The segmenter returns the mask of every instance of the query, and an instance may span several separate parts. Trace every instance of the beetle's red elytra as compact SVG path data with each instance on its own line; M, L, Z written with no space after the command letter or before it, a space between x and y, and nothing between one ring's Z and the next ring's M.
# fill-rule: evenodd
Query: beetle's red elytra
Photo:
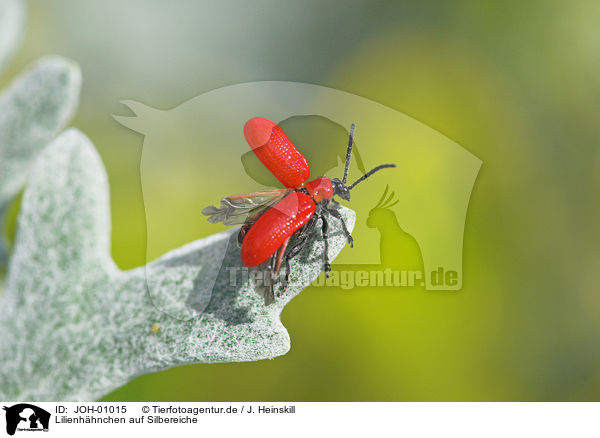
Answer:
M307 182L310 176L310 168L305 158L276 123L262 117L254 117L245 124L243 131L246 140L258 158L281 183L286 188L226 197L222 198L220 207L208 206L202 212L211 223L222 222L229 225L242 224L237 240L241 247L241 260L243 265L250 268L256 267L271 274L260 288L266 306L275 300L274 282L283 263L286 270L278 295L286 289L290 271L289 261L300 252L320 218L324 245L323 260L326 276L331 269L328 258L328 219L325 212L340 221L348 242L352 246L353 240L339 211L335 208L337 196L346 201L350 201L350 190L380 169L397 167L393 164L383 164L372 169L350 185L346 184L352 149L355 124L351 126L347 150L343 180L322 176Z
M283 245L285 241L312 217L316 208L315 202L306 194L294 191L290 193L273 207L269 209L255 222L246 235L241 246L241 259L244 266L249 267L258 266L264 262Z
M258 158L269 170L285 187L292 188L296 188L302 185L310 176L310 169L308 163L305 158L298 150L288 138L280 127L270 120L260 117L256 117L249 120L244 127L244 134L248 143Z

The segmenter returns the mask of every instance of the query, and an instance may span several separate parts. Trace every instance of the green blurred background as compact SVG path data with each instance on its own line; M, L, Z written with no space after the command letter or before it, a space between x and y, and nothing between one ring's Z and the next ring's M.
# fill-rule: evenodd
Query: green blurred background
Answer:
M599 249L600 125L597 121L600 108L600 3L594 0L494 1L262 1L103 1L30 0L28 29L22 49L3 77L4 82L42 54L55 53L74 59L81 65L84 80L79 112L72 124L92 138L108 170L111 192L113 257L123 270L146 263L146 226L139 172L142 136L116 123L111 114L130 114L118 101L131 98L165 110L203 92L234 83L262 80L300 81L333 87L371 99L412 116L455 141L484 161L470 203L464 238L464 288L458 292L431 292L419 288L361 288L348 291L337 288L309 287L286 308L281 317L291 336L292 348L288 354L275 360L247 363L191 365L140 377L102 400L215 400L379 401L546 400L600 400L600 253ZM383 253L384 266L405 263L402 252ZM199 237L191 226L177 231L192 240ZM213 182L205 190L215 191Z

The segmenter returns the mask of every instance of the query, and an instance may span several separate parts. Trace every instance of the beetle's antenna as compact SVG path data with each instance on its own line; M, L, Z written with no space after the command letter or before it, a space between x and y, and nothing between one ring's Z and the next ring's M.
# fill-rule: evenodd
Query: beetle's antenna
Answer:
M350 129L348 144L345 164L345 168L342 182L346 185L347 178L350 162L352 151L353 139L355 127L355 123L352 123Z
M376 172L385 168L394 168L397 166L394 164L382 164L372 169L365 174L349 186L348 185L348 190L352 190L356 185L365 180L369 177Z

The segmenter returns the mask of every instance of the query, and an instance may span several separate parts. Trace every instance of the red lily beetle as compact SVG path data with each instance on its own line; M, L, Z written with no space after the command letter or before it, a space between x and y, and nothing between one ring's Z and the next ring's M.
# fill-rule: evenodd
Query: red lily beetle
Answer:
M270 274L264 276L266 281L261 290L266 306L276 299L273 282L280 270L281 264L285 263L286 271L282 286L278 294L286 288L290 272L289 261L300 252L317 223L318 219L322 220L322 234L325 245L323 255L324 269L327 276L331 268L328 258L328 221L324 211L340 221L348 242L353 247L353 240L341 215L331 204L338 204L333 197L337 196L346 201L350 201L350 190L380 169L397 167L393 164L383 164L372 169L350 185L346 185L347 176L351 157L355 124L351 126L347 150L343 180L323 176L307 182L310 176L310 169L306 160L277 124L265 118L255 116L246 123L243 130L246 140L258 158L286 188L225 197L221 199L220 208L209 206L201 210L211 223L222 222L227 225L243 224L238 235L238 242L241 247L241 261L245 267L256 267Z

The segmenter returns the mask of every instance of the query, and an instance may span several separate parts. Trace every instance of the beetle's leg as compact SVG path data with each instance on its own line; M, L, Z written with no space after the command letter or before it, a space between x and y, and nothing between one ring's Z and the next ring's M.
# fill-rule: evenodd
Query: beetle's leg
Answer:
M307 224L299 230L295 236L295 242L291 245L287 255L285 256L290 259L291 259L297 255L301 250L306 242L306 241L315 227L317 221L319 216L315 213L311 218Z
M276 275L279 271L283 257L291 237L291 236L287 238L279 249L277 253L277 259L274 271Z
M327 279L331 270L331 266L328 259L328 250L329 246L328 241L328 223L325 215L321 215L322 221L322 233L324 244L323 258L324 264L324 269Z
M306 225L299 230L294 236L294 243L289 245L287 254L285 254L286 268L286 273L285 277L286 285L289 281L290 270L290 260L296 256L301 251L309 237L315 227L319 217L319 213L316 212Z
M237 237L237 244L239 248L242 245L245 235L249 229L251 225L243 224L241 227Z
M241 247L246 234L254 224L257 221L253 219L248 219L240 228L240 230L237 237L237 241L238 247Z
M287 260L285 253L287 247L290 240L289 236L275 253L272 257L273 257L274 266L271 268L272 277L275 278L279 272L282 262L284 258ZM275 296L279 297L286 290L287 286L289 271L289 267L286 262L286 267L287 269L285 277L281 282L280 287L274 292Z
M353 239L349 231L348 230L345 222L338 210L331 208L326 210L334 217L341 221L343 231L347 239L347 240L351 247L353 247Z
M292 247L287 257L289 259L293 258L302 248L319 218L322 220L322 234L324 242L324 251L323 255L324 265L324 269L327 278L331 268L328 258L328 250L329 246L328 241L328 231L329 229L327 220L321 209L317 210L311 219L311 220L301 232L300 237L301 240Z
M289 282L289 278L291 270L290 265L290 260L294 257L300 252L307 240L309 233L304 234L306 235L301 236L301 240L294 245L289 252L285 256L285 264L286 268L285 281L286 287Z
M264 302L266 306L270 305L275 299L273 279L274 279L273 270L274 265L275 261L275 254L262 264L257 267L261 273L262 277L259 281L259 283L254 286L260 291L264 299Z
M286 256L285 259L284 264L285 262L285 268L286 272L284 277L282 281L281 282L282 285L281 289L284 293L287 288L289 282L290 268L290 258Z

